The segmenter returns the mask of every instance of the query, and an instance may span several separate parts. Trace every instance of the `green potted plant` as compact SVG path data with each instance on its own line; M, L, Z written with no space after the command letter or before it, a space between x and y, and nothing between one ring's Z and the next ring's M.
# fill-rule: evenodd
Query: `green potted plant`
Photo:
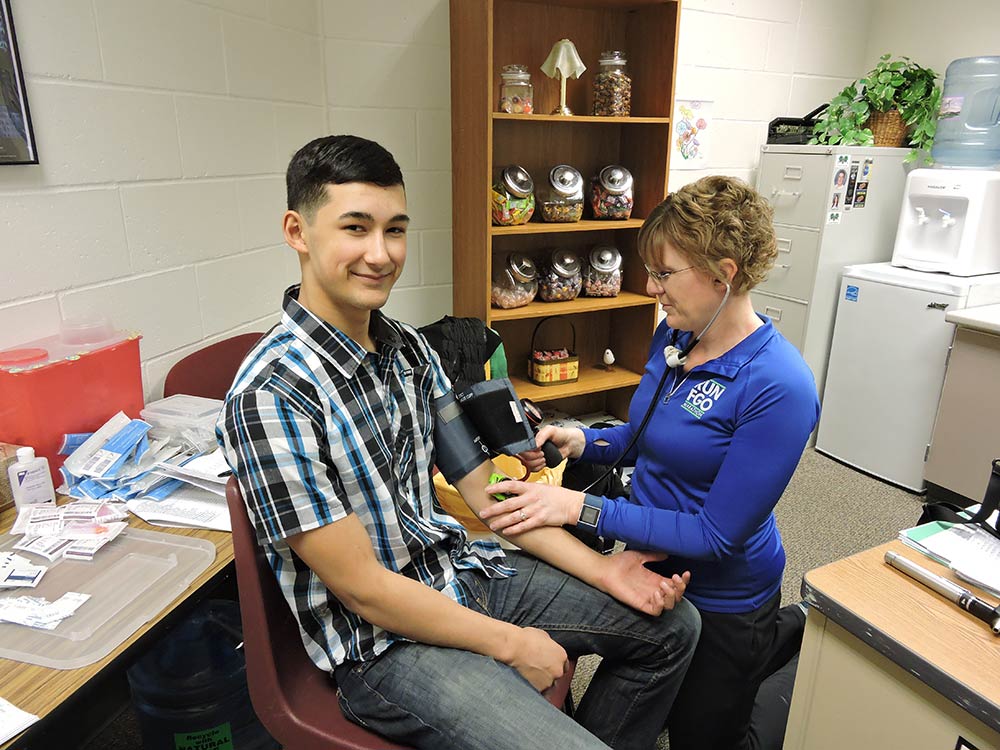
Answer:
M909 145L913 149L905 161L912 161L921 156L929 162L929 153L935 134L941 98L941 88L937 83L938 76L932 69L921 67L905 56L894 59L886 53L866 76L850 84L832 99L824 114L816 122L811 143L835 145L898 146Z

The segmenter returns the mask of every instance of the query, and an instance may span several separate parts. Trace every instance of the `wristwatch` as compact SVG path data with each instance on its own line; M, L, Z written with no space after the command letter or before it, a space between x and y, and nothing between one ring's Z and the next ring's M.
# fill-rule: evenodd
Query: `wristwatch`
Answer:
M598 529L599 521L603 507L604 499L605 498L588 494L585 494L582 508L577 522L577 526L596 534Z

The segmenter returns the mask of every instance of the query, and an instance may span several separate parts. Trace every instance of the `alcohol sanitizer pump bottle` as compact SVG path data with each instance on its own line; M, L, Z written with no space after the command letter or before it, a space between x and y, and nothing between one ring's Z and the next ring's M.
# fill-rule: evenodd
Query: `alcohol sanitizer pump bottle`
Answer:
M47 459L43 457L36 457L33 447L21 447L16 452L17 461L7 469L15 505L19 509L31 504L52 502L56 499Z

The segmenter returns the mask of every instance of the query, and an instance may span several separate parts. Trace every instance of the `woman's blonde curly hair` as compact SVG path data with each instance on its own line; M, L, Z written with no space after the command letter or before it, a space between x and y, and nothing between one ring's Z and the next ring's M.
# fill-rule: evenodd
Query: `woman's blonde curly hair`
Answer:
M639 254L647 264L656 263L665 241L686 256L692 265L721 280L726 280L719 264L725 258L733 259L738 269L731 284L734 293L746 292L761 282L773 265L777 255L776 239L772 222L773 210L760 194L743 181L728 176L706 176L670 194L650 213L639 231L638 241Z

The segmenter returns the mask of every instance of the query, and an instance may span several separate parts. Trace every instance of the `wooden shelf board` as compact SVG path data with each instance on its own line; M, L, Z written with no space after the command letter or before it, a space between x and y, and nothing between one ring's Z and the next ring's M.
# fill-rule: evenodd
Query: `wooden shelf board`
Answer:
M645 295L632 292L623 291L616 297L601 298L597 297L579 297L573 300L564 302L533 302L522 307L509 309L491 308L490 313L490 322L506 320L537 318L556 315L566 315L657 304L657 299Z
M672 119L668 117L648 117L644 116L624 117L615 117L576 115L569 116L530 114L514 114L494 112L491 117L496 121L550 122L555 122L567 124L580 123L621 124L669 124Z
M563 223L551 223L530 221L526 224L514 226L491 226L490 233L494 236L519 235L598 231L633 229L641 228L644 219L632 219L623 220L589 220L585 219L577 222Z
M540 402L634 386L639 383L642 375L615 364L613 371L609 372L595 366L581 367L580 377L576 382L547 386L539 386L528 380L514 376L510 378L520 398L527 398L536 402Z

